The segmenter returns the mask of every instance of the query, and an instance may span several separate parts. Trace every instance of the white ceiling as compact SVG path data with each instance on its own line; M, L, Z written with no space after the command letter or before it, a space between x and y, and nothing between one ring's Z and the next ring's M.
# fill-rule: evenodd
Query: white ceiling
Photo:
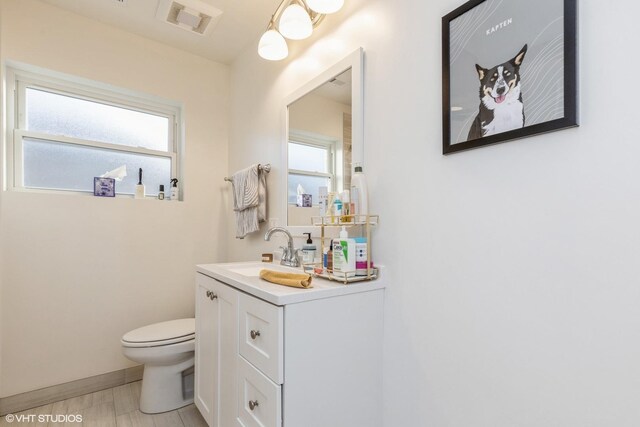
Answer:
M266 28L272 16L281 0L200 0L224 12L213 29L204 35L192 33L157 19L156 14L160 0L125 0L122 6L118 0L40 0L44 2L160 42L222 63L230 63L248 46L255 43L257 48L257 41Z
M336 78L332 80L315 89L313 93L336 102L351 106L352 104L352 70L350 69L335 77Z

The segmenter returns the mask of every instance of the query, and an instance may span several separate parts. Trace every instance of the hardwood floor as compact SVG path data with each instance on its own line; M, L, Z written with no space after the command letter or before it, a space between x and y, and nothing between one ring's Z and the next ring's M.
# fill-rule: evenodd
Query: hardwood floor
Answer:
M138 381L113 388L80 396L21 412L12 415L16 418L8 420L4 417L0 418L0 427L30 427L34 426L43 427L75 427L79 426L88 427L207 427L206 423L193 404L177 410L160 414L148 415L139 411L139 401L141 382ZM74 422L73 418L64 415L82 415L82 422Z

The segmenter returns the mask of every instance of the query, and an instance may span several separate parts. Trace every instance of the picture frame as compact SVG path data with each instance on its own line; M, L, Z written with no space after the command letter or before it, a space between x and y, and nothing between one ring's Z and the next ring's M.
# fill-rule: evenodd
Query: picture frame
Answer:
M115 197L115 179L113 178L94 177L94 196L103 197Z
M578 126L577 55L577 0L470 0L442 18L443 154L448 154L567 128Z

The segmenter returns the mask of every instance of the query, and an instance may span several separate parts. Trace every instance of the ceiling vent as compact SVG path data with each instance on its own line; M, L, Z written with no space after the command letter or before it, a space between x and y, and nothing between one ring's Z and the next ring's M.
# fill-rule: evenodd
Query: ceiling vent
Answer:
M213 28L219 19L223 12L222 11L199 0L160 0L156 17L161 20L175 26L196 34L204 35Z

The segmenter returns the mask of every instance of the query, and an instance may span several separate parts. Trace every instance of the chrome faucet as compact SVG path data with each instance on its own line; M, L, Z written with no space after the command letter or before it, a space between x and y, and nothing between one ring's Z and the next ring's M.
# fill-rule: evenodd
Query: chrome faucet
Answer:
M284 233L288 238L288 243L287 247L281 247L283 253L280 264L283 265L293 267L300 267L300 262L299 258L297 254L298 250L294 248L293 238L289 231L284 228L280 227L273 227L267 231L264 237L264 241L269 241L273 233L279 232Z

